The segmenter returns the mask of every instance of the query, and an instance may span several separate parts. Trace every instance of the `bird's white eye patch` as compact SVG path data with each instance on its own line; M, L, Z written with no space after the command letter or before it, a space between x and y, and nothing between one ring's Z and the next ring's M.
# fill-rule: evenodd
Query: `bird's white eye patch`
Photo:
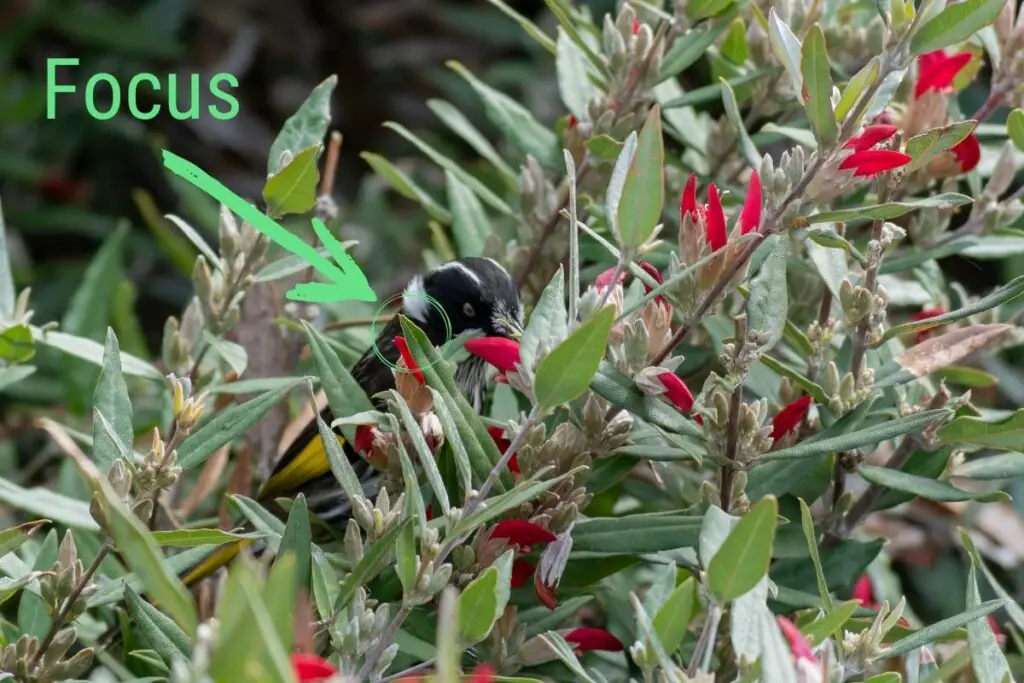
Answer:
M409 283L403 293L403 309L410 318L422 323L427 321L428 315L428 309L430 305L424 289L422 276L416 276Z
M472 319L476 315L474 307L468 302L463 304L462 312L468 317Z

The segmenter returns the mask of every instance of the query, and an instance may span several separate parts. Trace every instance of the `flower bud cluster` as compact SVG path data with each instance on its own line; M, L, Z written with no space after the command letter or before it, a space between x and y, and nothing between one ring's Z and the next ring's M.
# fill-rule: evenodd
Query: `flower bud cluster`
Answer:
M195 358L195 350L204 329L219 337L233 328L241 318L240 303L245 291L253 282L253 274L270 245L267 237L247 223L239 224L230 210L222 205L219 226L219 263L213 271L204 255L198 256L193 269L192 280L196 294L187 307L180 321L172 316L165 323L162 347L162 356L165 366L177 375L188 375Z
M335 651L339 656L342 670L357 671L359 661L372 647L374 643L385 631L391 620L390 606L386 603L379 604L368 596L365 588L361 586L356 589L353 599L329 627L328 632ZM380 658L385 664L377 666L380 671L387 670L397 653L397 644L391 644Z
M901 620L906 604L905 598L901 598L894 608L890 608L888 601L883 602L871 626L859 633L844 631L839 650L846 670L849 674L856 674L864 672L873 664L876 657L884 651L883 643L887 641L886 636Z
M57 631L41 653L44 643L34 635L26 634L0 649L0 674L11 673L15 680L27 683L38 683L81 678L93 663L93 650L89 648L82 649L66 658L77 637L76 627L68 626ZM82 582L86 571L78 556L74 536L68 530L59 546L57 560L49 571L38 573L39 593L51 618L70 624L86 611L89 599L100 587L91 581Z
M835 361L829 363L826 369L822 383L825 394L829 397L828 406L830 413L837 417L844 415L868 398L872 394L875 371L865 363L861 368L859 378L855 378L852 372L847 372L841 376Z
M360 496L352 501L352 517L365 534L367 539L372 542L376 542L401 521L404 498L403 492L392 505L387 488L381 488L374 504L366 497ZM348 544L348 529L346 535L346 548Z

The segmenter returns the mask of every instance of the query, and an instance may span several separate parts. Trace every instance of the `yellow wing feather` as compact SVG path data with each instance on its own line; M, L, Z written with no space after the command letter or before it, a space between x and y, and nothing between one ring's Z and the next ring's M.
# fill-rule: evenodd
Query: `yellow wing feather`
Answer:
M329 461L320 435L316 434L299 452L299 453L266 481L260 491L259 498L266 499L289 494L302 485L330 471ZM335 434L340 446L344 447L346 442L343 436Z

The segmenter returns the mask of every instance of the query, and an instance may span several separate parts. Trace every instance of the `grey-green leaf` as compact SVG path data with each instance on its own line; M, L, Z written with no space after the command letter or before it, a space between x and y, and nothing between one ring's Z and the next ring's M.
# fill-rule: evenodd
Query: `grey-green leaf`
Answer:
M614 318L614 307L607 306L577 328L565 341L556 347L543 359L538 367L534 387L534 395L541 410L549 410L575 399L586 391L598 369L606 351L608 337Z
M102 368L94 396L94 408L110 425L112 433L108 433L101 421L93 420L93 458L102 472L106 473L121 453L131 453L134 436L132 421L132 406L127 387L122 372L121 357L117 338L112 328L108 327Z
M322 143L331 120L331 111L330 100L338 80L336 75L331 75L317 86L306 99L295 114L287 119L271 147L268 160L267 177L273 176L281 170L282 152L289 152L293 158L302 150Z
M777 241L769 255L762 265L760 270L751 282L748 303L748 317L750 329L768 333L768 340L762 348L766 350L772 349L782 337L788 313L787 265L791 241L788 235L771 237Z

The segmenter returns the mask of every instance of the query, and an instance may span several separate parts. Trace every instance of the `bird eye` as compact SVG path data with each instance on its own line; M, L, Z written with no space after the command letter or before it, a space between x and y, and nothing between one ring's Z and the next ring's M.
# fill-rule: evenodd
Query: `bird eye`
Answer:
M463 304L463 308L462 308L464 315L470 318L475 317L475 311L472 305L468 302Z

